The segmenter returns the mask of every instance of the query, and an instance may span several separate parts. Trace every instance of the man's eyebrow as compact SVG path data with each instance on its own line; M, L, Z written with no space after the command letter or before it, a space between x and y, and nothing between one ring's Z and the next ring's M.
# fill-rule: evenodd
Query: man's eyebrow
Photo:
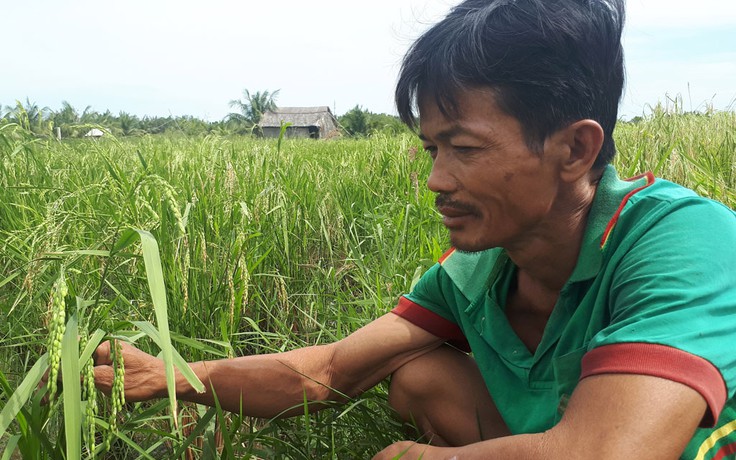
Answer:
M451 138L456 135L466 132L458 126L453 126L449 128L436 134L434 137L439 140L447 140ZM428 140L424 134L420 132L418 136L420 140L424 141Z

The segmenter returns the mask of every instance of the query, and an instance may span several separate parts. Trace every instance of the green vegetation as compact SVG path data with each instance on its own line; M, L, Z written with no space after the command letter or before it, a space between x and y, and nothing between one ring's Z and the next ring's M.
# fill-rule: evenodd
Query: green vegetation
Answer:
M26 98L25 103L18 101L13 105L0 107L0 126L14 124L34 137L47 138L60 136L64 139L73 138L82 138L93 129L98 129L119 138L128 137L139 137L149 134L161 134L191 136L226 135L250 135L258 137L261 133L257 126L264 112L277 109L276 100L280 90L251 92L245 89L241 99L230 100L228 106L235 110L221 120L215 121L206 121L190 116L146 116L142 118L124 111L114 114L110 111L98 112L88 106L80 112L67 101L63 101L61 109L53 110L47 107L42 107ZM349 137L365 137L378 134L393 135L409 132L396 116L385 114L376 114L357 106L338 118L342 135Z
M162 353L172 371L182 361L279 351L337 340L386 311L447 248L447 238L433 207L433 196L423 185L431 164L412 135L374 135L365 139L307 140L271 140L213 135L192 137L144 135L122 138L56 140L37 136L18 124L0 124L0 423L0 458L8 458L13 450L26 458L180 458L184 455L233 458L367 458L391 442L406 436L385 402L386 387L382 385L340 407L319 412L285 420L262 420L170 400L134 404L96 395L78 375L87 371L92 348L107 338L133 341L148 352ZM736 113L674 114L655 109L651 116L634 123L622 123L616 134L620 154L616 161L623 177L649 170L736 207ZM61 359L62 394L44 406L34 389L47 367Z
M619 154L615 162L622 177L629 177L644 171L651 170L657 175L692 188L700 194L722 202L734 209L736 205L736 112L690 113L668 112L660 104L653 109L651 116L636 122L619 124L615 133Z
M230 113L227 118L238 123L251 130L258 125L263 114L268 111L272 111L277 108L276 101L280 89L272 92L266 91L262 92L258 91L252 94L247 89L243 91L243 99L231 100L229 104L231 108L236 108L239 112Z
M241 128L240 123L227 119L221 121L207 122L190 116L140 117L121 111L116 115L109 111L98 112L87 106L81 113L69 103L64 101L61 108L55 111L46 107L42 108L27 99L25 103L18 101L12 106L6 106L0 113L0 126L14 124L36 138L52 138L60 134L62 138L83 138L91 129L99 129L116 137L139 136L147 134L171 134L192 136L197 135L238 133Z
M366 137L378 133L394 135L410 132L408 128L400 121L398 117L385 114L376 114L364 109L357 104L355 107L338 118L341 127L347 135L355 137Z

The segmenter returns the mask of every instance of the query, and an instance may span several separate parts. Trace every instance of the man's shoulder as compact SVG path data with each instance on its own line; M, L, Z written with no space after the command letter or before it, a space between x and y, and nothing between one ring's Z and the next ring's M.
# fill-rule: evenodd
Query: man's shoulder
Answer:
M702 205L731 214L736 214L732 209L722 203L701 195L695 191L682 185L676 183L662 178L657 177L651 186L645 188L631 197L630 202L633 205L654 207L658 206L679 205L684 205L688 206L697 205Z
M626 232L632 234L652 230L655 226L664 231L671 231L667 228L671 225L702 231L717 231L736 232L736 212L722 203L700 195L691 189L664 179L657 178L651 185L632 195L624 207L618 219L622 227L627 228ZM657 224L667 218L668 226L657 226Z

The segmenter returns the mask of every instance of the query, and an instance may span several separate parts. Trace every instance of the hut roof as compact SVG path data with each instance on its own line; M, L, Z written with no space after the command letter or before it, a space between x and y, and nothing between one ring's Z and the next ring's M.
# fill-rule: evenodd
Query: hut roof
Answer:
M259 123L261 127L280 127L282 121L285 123L290 123L295 127L317 126L323 128L332 125L337 125L337 121L330 110L328 106L319 106L317 107L280 107L273 111L268 111L263 114Z
M96 128L94 128L90 130L85 134L85 137L102 137L104 134L105 133L101 130Z

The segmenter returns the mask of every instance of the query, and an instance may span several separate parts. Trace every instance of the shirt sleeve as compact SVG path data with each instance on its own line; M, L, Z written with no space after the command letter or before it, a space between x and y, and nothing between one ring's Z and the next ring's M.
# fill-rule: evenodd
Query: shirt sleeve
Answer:
M630 373L651 375L680 382L698 391L708 403L709 411L702 423L711 425L718 417L727 399L732 398L736 389L736 354L733 350L736 342L736 215L726 207L706 199L687 199L672 205L636 242L621 258L612 280L609 300L610 324L593 337L583 361L581 378L602 373Z
M443 291L442 266L438 263L429 269L420 279L415 286L412 292L401 297L392 312L436 336L444 339L450 344L466 352L470 351L469 345L461 329L456 322L451 309L446 301Z

